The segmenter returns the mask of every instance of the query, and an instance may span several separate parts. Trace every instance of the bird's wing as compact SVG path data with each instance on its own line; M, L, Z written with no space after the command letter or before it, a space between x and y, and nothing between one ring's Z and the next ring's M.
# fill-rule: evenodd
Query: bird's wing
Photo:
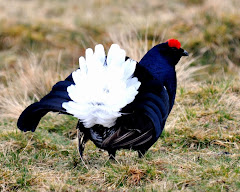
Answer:
M109 129L104 128L94 127L90 129L91 140L99 147L110 151L121 148L130 148L138 150L142 149L147 150L158 138L160 136L165 124L165 122L168 116L170 107L168 91L160 81L154 79L152 76L144 67L137 65L134 75L136 77L141 81L141 85L139 89L139 93L136 97L134 101L126 106L121 111L123 115L117 119L116 124Z
M39 122L44 115L51 111L54 112L58 112L67 114L65 109L62 106L62 102L66 102L71 100L67 92L67 87L73 84L75 84L74 83L72 78L70 74L65 81L61 81L55 84L52 89L51 92L44 97L38 102L32 104L25 109L20 116L17 123L18 128L23 131L35 131L36 128L39 123Z
M121 116L113 128L116 132L109 134L102 142L102 147L107 149L110 148L127 148L140 149L143 147L147 150L158 138L161 134L163 130L165 123L169 113L169 97L166 88L157 81L152 80L145 84L143 83L140 90L140 94L136 97L135 101L128 106L122 110L128 111L132 111L130 114Z
M134 113L133 115L127 115L119 119L121 120L116 122L118 123L113 127L118 127L115 132L104 139L101 145L101 147L108 149L109 148L113 149L124 148L137 148L152 139L154 127L151 120L149 118L138 111L138 113Z

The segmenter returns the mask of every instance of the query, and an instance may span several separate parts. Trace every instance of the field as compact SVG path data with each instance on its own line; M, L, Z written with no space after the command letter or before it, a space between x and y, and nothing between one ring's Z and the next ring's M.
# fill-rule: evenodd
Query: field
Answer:
M0 186L0 191L215 191L223 191L230 192L240 191L240 11L240 5L239 0L183 0L164 1L155 0L147 1L141 0L123 1L97 0L54 0L50 1L44 0L29 1L25 0L0 0ZM78 67L78 57L84 55L84 50L89 47L93 48L98 42L108 48L113 43L117 43L126 50L128 56L138 61L152 46L170 38L176 38L182 43L182 47L190 53L190 57L182 59L177 66L178 86L175 104L166 124L165 130L158 141L147 153L143 158L139 159L136 152L127 150L117 151L116 162L109 161L107 153L95 147L93 143L87 143L83 162L79 157L76 138L76 128L77 118L50 113L44 117L36 131L24 133L17 129L16 122L21 112L30 104L38 100L51 90L52 86L58 81L62 80Z

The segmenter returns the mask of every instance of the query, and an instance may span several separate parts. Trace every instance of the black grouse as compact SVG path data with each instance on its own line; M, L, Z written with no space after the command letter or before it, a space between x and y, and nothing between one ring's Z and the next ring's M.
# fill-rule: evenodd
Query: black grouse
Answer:
M174 104L177 85L175 66L182 56L188 56L188 53L182 49L179 41L175 39L171 39L155 46L145 54L139 63L127 57L125 51L121 49L118 45L114 44L110 48L107 57L102 45L97 45L94 53L92 49L86 49L86 57L80 57L79 62L80 68L71 74L63 81L56 83L49 94L44 97L38 102L32 104L25 109L20 116L17 123L18 128L23 131L34 131L42 117L51 111L74 116L79 119L77 126L78 132L79 152L82 157L86 141L91 140L98 147L107 150L111 158L115 157L116 150L123 149L132 149L138 151L139 157L143 156L148 149L158 140L164 128L166 120Z

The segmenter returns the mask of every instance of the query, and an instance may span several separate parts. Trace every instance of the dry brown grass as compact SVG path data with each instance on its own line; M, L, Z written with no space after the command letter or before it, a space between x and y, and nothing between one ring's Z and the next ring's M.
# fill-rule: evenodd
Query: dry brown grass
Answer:
M12 118L17 119L22 111L30 104L38 100L45 95L50 91L52 86L57 82L67 77L68 73L60 69L58 62L52 63L46 60L44 53L41 57L31 54L28 59L21 59L17 60L17 64L11 69L6 70L3 78L5 82L5 86L3 86L0 96L1 103L0 104L1 113L1 117L8 118ZM59 61L61 56L59 54L59 58L55 61Z
M167 1L113 1L105 0L101 1L93 0L80 2L76 0L58 1L19 1L12 0L8 1L0 1L0 141L0 191L85 191L89 189L95 191L215 191L238 191L240 187L240 160L240 131L240 84L239 73L240 17L238 0L222 1L201 0ZM138 60L154 45L169 38L177 38L192 56L182 59L177 66L178 86L176 102L167 122L165 131L159 140L149 151L143 159L137 159L137 152L121 150L117 154L117 162L109 162L107 153L96 148L91 142L87 143L84 160L84 164L79 158L75 140L74 142L76 118L50 114L44 117L35 133L23 133L17 130L16 123L18 116L25 107L45 95L57 81L64 79L71 72L77 68L78 57L84 54L84 49L101 42L107 48L112 42L117 43L126 50L127 54L134 59Z

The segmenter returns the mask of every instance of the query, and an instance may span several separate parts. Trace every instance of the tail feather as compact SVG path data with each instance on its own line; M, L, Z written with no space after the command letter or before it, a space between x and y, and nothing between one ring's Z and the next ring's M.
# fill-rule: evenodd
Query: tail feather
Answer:
M107 65L110 67L115 67L115 66L117 67L125 62L126 54L127 53L116 44L113 44L110 48L108 53L107 60Z
M38 102L34 103L26 108L22 113L19 118L17 124L18 128L23 131L35 131L36 128L39 123L39 122L44 115L51 111L54 112L67 113L65 109L61 107L63 102L67 102L71 100L66 91L67 87L67 86L72 83L68 81L62 81L60 82L59 82L55 85L50 93L44 97Z
M96 45L95 48L94 56L101 62L99 63L104 63L106 58L106 57L103 45L99 44L100 45Z
M134 71L135 71L137 62L130 59L125 60L126 58L126 52L114 43L110 48L106 59L103 45L97 45L94 53L92 49L86 49L86 59L82 58L79 59L81 68L72 73L72 77L75 84L68 87L67 90L68 94L72 101L63 103L62 106L67 112L80 119L86 128L89 128L96 124L100 124L106 127L110 127L114 125L117 117L121 116L121 109L133 101L138 92L138 88L140 87L140 83L136 77L132 78Z
M96 45L94 53L90 48L86 50L85 57L79 57L79 64L80 68L75 71L63 81L59 82L53 86L52 91L38 102L35 103L26 108L20 116L18 122L18 128L24 131L35 130L41 118L50 111L63 113L75 116L75 117L79 118L86 128L89 128L97 124L103 125L105 127L110 127L114 125L117 118L122 115L121 110L123 108L128 104L132 102L137 94L141 83L140 83L136 77L132 77L136 68L137 62L128 58L126 61L126 52L114 43L110 48L107 57L106 57L103 45Z

